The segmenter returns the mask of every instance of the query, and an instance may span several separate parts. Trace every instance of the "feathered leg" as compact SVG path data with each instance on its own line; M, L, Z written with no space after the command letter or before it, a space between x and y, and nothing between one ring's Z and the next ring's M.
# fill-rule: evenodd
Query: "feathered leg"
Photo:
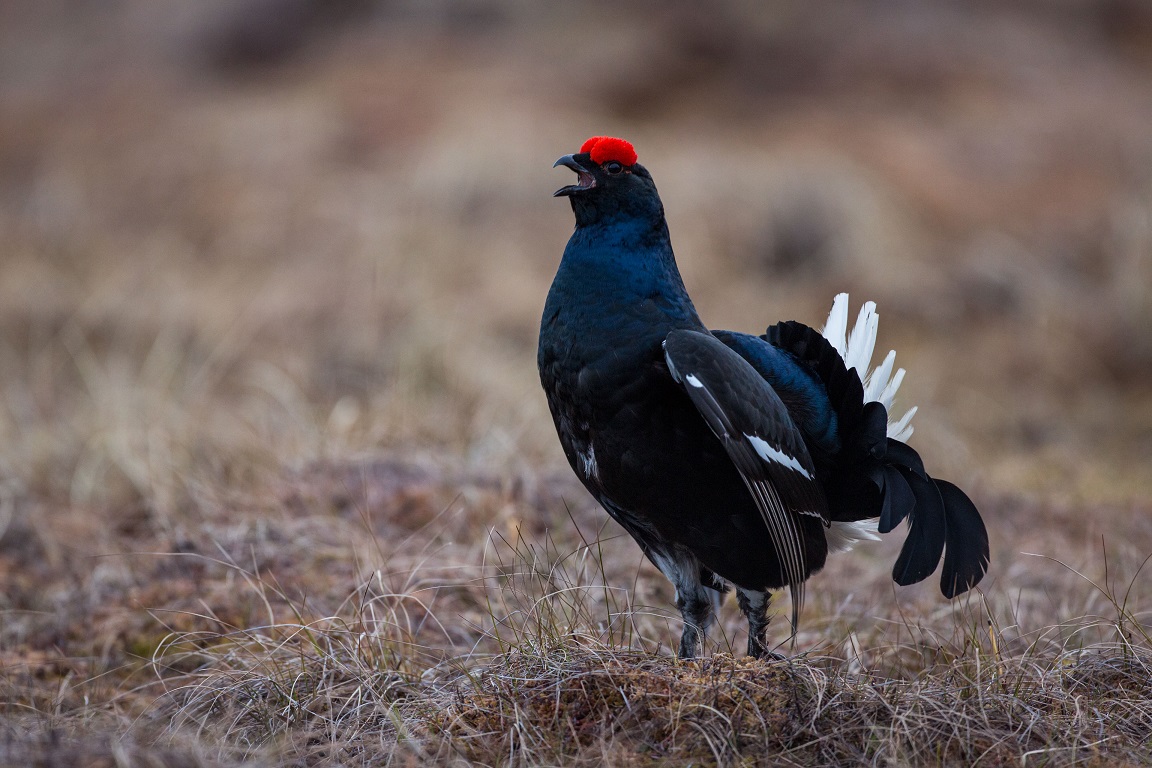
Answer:
M704 641L708 630L716 618L716 605L721 594L703 585L697 580L695 584L678 585L676 604L681 613L684 623L678 654L681 659L694 659L703 652Z
M767 613L771 599L769 592L747 590L737 587L736 593L739 606L746 617L749 625L748 642L748 655L758 659L775 657L778 655L768 651L766 636L769 620Z
M715 620L723 596L722 585L716 584L720 589L705 585L703 577L705 573L696 557L685 549L673 545L661 552L652 547L647 553L650 558L672 583L676 590L676 606L680 610L684 623L678 654L681 659L694 659L702 653L707 631ZM713 578L708 571L709 578Z

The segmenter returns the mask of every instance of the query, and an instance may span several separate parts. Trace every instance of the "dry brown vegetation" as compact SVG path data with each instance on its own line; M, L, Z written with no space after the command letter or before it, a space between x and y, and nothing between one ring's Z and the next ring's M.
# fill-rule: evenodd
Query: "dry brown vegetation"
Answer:
M758 764L1144 765L1152 763L1152 573L1152 143L1152 15L1136 0L993 3L752 3L568 4L285 0L73 2L0 3L0 763L15 765ZM599 132L630 137L661 187L686 282L713 326L751 330L787 317L817 324L839 289L880 302L882 341L910 371L901 397L921 406L913 443L936 472L971 491L993 535L993 568L979 591L949 605L930 583L896 590L888 576L896 541L841 556L812 581L797 647L786 662L745 661L739 611L727 611L703 661L678 664L668 652L678 627L669 587L572 478L557 445L533 368L537 314L572 222L550 162Z

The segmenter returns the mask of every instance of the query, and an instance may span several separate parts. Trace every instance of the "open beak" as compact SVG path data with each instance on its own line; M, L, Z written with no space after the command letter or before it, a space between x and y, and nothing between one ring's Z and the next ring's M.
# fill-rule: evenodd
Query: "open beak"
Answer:
M562 157L557 160L553 167L557 167L562 165L569 168L578 174L578 179L576 184L566 186L559 189L554 193L554 196L569 196L577 192L583 191L594 188L596 184L595 178L585 168L575 161L574 156L570 154Z

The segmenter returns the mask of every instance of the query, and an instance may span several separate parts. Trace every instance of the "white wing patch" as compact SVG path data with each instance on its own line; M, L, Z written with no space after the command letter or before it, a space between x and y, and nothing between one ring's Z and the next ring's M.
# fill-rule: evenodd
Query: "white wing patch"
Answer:
M904 442L913 432L911 420L916 411L915 407L910 408L900 419L893 421L891 412L893 401L905 375L904 369L900 368L893 373L895 351L890 351L881 364L869 372L869 368L877 339L878 317L875 302L865 302L850 333L847 326L849 297L845 292L836 296L822 334L844 359L847 368L856 370L864 386L864 402L876 401L881 403L889 413L887 436Z
M745 436L761 458L770 463L775 463L788 468L800 474L805 478L811 480L812 476L800 463L796 458L777 449L758 436L745 434Z
M686 383L696 388L704 388L703 384L696 376L689 374L685 378Z

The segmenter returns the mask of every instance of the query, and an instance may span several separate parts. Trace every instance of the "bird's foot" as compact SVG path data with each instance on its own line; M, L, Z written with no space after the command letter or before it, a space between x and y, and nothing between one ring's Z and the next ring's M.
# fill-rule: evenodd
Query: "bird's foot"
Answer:
M703 644L704 636L702 631L697 627L689 623L685 623L678 651L678 658L682 660L689 660L694 659L701 655L703 651Z

